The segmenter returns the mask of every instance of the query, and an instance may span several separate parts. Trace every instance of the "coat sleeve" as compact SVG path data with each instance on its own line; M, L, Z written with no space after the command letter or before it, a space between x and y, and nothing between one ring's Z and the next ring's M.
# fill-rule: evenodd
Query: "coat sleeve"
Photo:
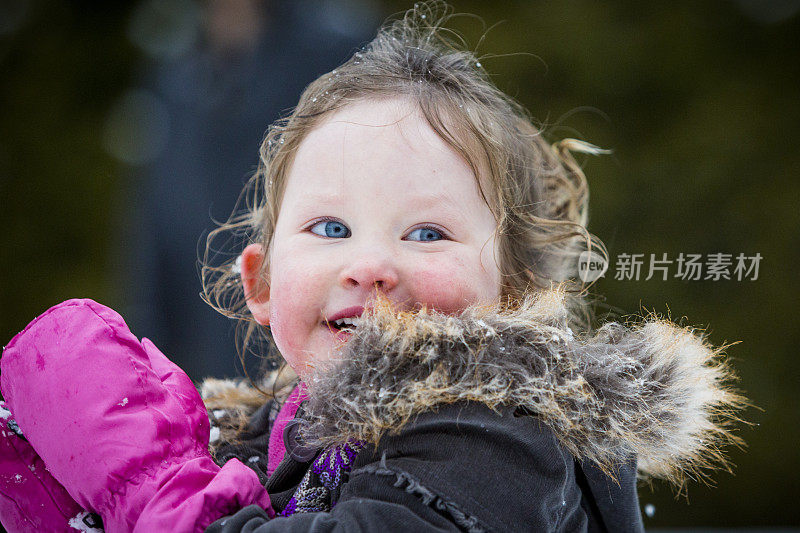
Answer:
M384 436L378 445L364 448L355 462L349 480L342 488L338 502L331 512L299 514L270 520L258 508L251 506L213 523L207 530L212 533L294 531L452 531L581 530L586 528L588 518L581 505L582 494L575 478L575 460L556 440L551 431L532 416L517 416L511 408L496 412L481 404L464 402L441 407L438 411L422 414L397 434Z

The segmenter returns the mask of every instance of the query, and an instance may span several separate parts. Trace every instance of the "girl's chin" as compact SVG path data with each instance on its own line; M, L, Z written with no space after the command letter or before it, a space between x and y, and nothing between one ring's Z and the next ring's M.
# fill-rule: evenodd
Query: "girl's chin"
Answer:
M322 343L319 338L314 344L314 348L309 348L302 351L307 355L294 361L287 359L290 365L300 378L304 379L314 372L316 368L332 361L338 360L342 350L353 335L352 331L344 330L339 330L323 326L324 329Z

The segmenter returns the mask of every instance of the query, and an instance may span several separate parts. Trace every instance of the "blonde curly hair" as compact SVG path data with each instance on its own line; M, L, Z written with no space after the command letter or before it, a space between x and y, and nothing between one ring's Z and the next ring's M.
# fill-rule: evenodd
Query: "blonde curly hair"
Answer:
M545 140L524 108L493 85L476 55L465 48L455 32L444 26L454 15L447 4L437 1L420 3L400 16L384 23L375 38L341 66L319 77L306 88L292 114L272 124L261 147L259 167L245 188L231 217L208 235L202 269L203 299L222 314L239 320L244 329L239 355L244 363L244 352L260 342L267 341L267 362L272 366L280 360L267 328L257 324L247 309L236 257L220 258L212 252L219 238L232 239L243 246L256 241L268 249L278 217L287 177L296 151L311 130L333 112L351 103L390 96L407 98L417 106L434 131L468 163L476 177L482 195L497 220L497 258L502 274L502 294L505 307L514 308L528 293L558 285L567 286L573 327L583 330L590 328L591 318L585 284L576 279L579 254L587 249L607 260L607 253L601 241L587 231L588 190L585 176L570 152L601 153L600 149L581 141L566 139L551 145ZM265 279L270 265L265 261L261 269Z

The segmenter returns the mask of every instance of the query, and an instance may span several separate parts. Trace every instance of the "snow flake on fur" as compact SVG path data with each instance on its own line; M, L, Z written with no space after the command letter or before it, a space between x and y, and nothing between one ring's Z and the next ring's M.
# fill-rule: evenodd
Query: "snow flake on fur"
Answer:
M417 415L438 405L477 400L492 408L511 406L539 417L576 458L593 461L609 474L632 454L637 455L641 476L667 479L681 485L686 476L702 476L706 467L725 465L722 445L741 442L729 431L737 410L746 402L727 386L733 375L722 360L721 349L714 349L692 330L655 318L629 328L612 321L590 336L578 337L569 330L563 290L543 291L512 312L488 307L470 307L457 317L431 311L399 312L387 302L380 302L363 318L340 358L333 366L319 369L309 382L303 436L310 445L326 446L350 440L376 443L386 431L396 432Z
M722 348L711 347L702 333L653 317L632 327L611 321L590 335L574 334L570 329L563 290L540 291L514 310L472 306L456 317L431 311L400 312L383 300L365 315L335 364L319 367L309 381L302 436L308 445L326 448L348 442L377 443L386 432L396 432L420 413L460 401L478 401L494 409L504 406L539 417L576 458L593 461L608 474L635 453L641 476L665 479L680 485L688 477L705 477L706 468L726 467L723 446L742 442L730 431L739 410L748 403L729 386L734 376L724 361ZM203 396L209 409L244 409L235 398L251 394L237 388L234 395L208 394L208 390L233 386L219 381L205 385Z

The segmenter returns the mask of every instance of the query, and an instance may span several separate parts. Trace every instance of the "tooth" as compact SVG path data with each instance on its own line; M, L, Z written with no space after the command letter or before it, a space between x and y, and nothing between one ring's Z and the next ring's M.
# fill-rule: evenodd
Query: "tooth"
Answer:
M360 317L344 317L346 318L340 318L332 322L338 327L349 326L357 327L360 322Z

